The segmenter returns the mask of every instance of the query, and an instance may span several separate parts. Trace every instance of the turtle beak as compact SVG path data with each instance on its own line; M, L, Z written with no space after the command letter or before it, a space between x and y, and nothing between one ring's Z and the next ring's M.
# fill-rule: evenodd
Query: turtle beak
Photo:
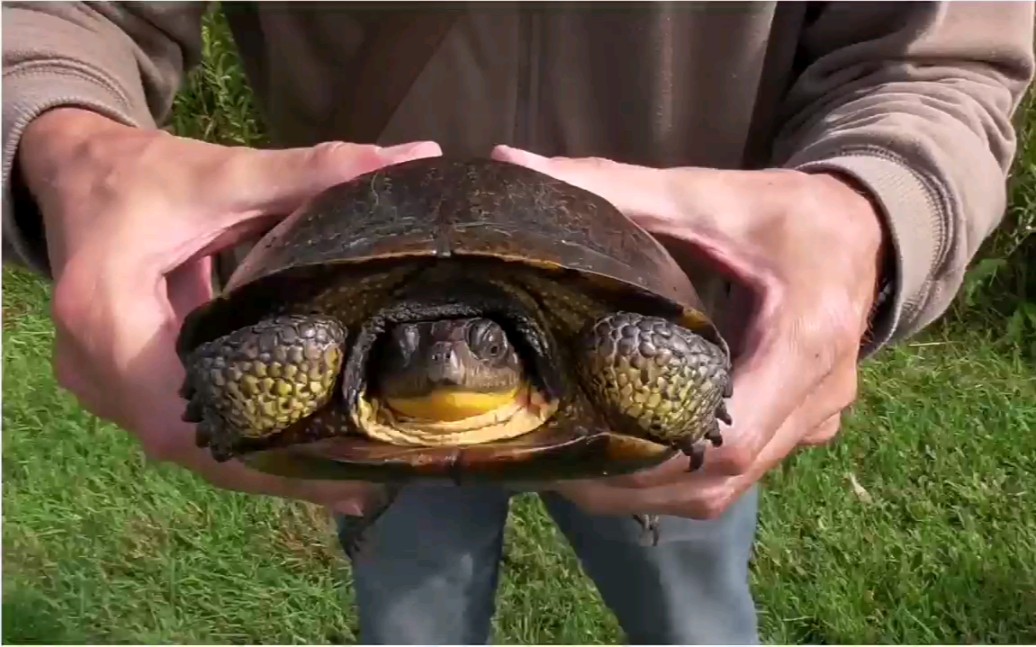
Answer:
M428 378L434 384L456 386L463 384L465 376L465 370L464 365L452 342L436 342L432 348L428 371Z

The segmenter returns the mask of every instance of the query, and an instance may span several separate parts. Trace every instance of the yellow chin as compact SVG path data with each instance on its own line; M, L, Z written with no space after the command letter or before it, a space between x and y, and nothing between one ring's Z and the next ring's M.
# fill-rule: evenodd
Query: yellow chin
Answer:
M515 402L520 389L516 388L506 392L488 393L480 392L456 391L445 389L424 396L409 398L385 398L384 403L397 414L414 420L437 421L456 421L478 416L499 409Z
M371 438L399 446L417 446L432 447L472 445L511 439L533 431L549 420L557 410L559 402L549 401L536 390L525 385L510 394L441 393L429 398L383 401L361 397L358 408L352 415L361 432Z

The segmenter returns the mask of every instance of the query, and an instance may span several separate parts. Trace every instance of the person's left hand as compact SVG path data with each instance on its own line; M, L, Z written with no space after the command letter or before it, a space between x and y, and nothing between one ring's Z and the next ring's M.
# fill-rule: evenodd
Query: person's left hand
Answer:
M706 449L704 467L689 473L685 455L638 474L597 481L574 481L552 484L551 488L592 513L662 515L712 519L722 514L736 499L798 447L826 443L838 433L843 413L856 398L861 337L866 333L885 251L884 230L874 204L841 177L786 170L730 171L695 168L654 169L595 158L547 158L500 145L491 154L496 159L524 165L600 195L653 234L682 245L752 294L752 304L735 343L732 399L727 403L734 425L723 429L724 445Z

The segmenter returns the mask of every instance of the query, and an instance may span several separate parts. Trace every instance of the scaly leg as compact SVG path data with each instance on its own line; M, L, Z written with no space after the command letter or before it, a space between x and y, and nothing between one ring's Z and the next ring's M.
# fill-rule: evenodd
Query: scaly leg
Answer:
M732 423L723 400L731 395L730 361L723 349L687 328L662 318L624 312L601 317L582 337L581 377L588 396L615 425L616 430L653 439L680 449L689 459L688 472L700 468L704 460L704 439L717 447L723 442L718 422ZM658 518L654 515L635 515L635 519L643 528L645 541L653 545L658 542Z
M202 344L185 359L186 378L180 394L188 401L183 417L184 421L197 423L197 441L199 446L207 446L217 460L229 460L244 442L256 443L275 436L294 423L311 415L331 399L343 362L347 330L336 320L322 315L285 315L262 321Z

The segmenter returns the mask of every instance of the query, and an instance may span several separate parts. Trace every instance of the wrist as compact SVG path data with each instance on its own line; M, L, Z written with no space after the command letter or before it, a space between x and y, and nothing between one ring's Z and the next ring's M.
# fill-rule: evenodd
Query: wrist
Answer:
M880 204L868 189L851 175L835 171L819 171L811 174L814 178L842 195L844 199L836 202L845 221L847 236L857 244L869 269L873 268L873 276L868 307L867 325L862 342L869 343L875 320L890 301L893 294L896 265L890 231Z
M123 132L131 128L91 110L77 108L59 107L45 112L30 122L23 132L19 145L16 163L27 189L35 196L53 182L65 163L77 157L76 152L98 136L107 136L115 132Z
M829 171L811 174L815 181L825 187L825 195L834 197L824 197L825 204L830 205L840 218L839 226L844 228L848 240L852 241L852 248L857 250L868 263L873 262L876 293L880 288L890 256L889 231L878 202L866 187L847 174Z

